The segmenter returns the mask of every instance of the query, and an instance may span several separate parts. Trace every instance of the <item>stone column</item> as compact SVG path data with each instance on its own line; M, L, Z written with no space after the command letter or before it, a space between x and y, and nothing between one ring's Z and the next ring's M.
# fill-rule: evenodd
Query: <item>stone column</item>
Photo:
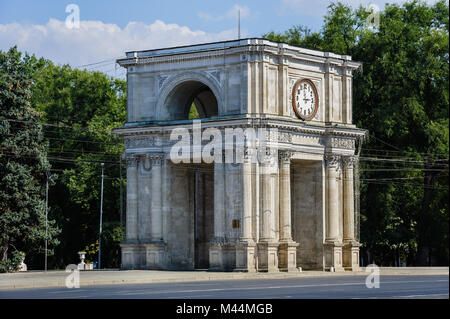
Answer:
M262 180L262 205L260 215L260 236L258 246L258 270L265 272L275 272L279 271L278 266L278 248L279 244L275 242L273 229L274 227L274 213L275 215L274 206L275 197L274 190L274 179L272 175L278 170L277 155L273 150L267 149L263 155L261 160L262 162L260 175Z
M126 215L126 236L127 242L132 243L137 243L138 235L138 208L137 204L138 200L138 178L137 174L138 158L135 156L127 156L126 160L127 168L127 192Z
M339 234L339 209L338 211L339 200L338 196L339 194L338 189L337 176L337 172L340 161L340 157L329 153L326 157L326 161L327 169L326 168L327 180L328 196L327 200L328 212L328 219L327 236L327 241L337 241Z
M214 168L214 237L218 240L223 242L225 235L225 174L225 163L215 163Z
M291 189L290 170L291 152L287 151L281 151L279 154L280 176L280 183L279 181L280 188L279 192L280 204L280 235L279 258L279 268L283 271L298 271L297 264L297 247L300 245L292 240L291 211Z
M252 165L251 160L252 150L246 149L244 159L244 161L241 166L242 168L241 173L242 192L243 190L242 199L243 208L242 217L242 231L240 241L236 246L236 266L235 271L254 272L256 271L255 257L256 247L253 236L253 198L252 194L253 190Z
M273 207L274 196L273 191L273 179L269 171L270 169L270 164L264 163L262 166L262 205L261 220L260 241L265 242L273 241L272 232L273 227L272 222L272 214L274 214Z
M343 239L344 243L343 252L343 265L345 269L355 271L359 270L359 250L360 244L355 240L354 223L354 213L355 215L354 206L354 164L356 160L355 156L343 157L344 188L343 195L344 204L343 227L344 225L343 234Z
M253 242L252 229L252 212L253 208L252 197L252 165L249 159L247 157L242 165L242 177L243 199L242 236L242 240L248 242Z
M162 156L161 154L153 154L151 159L152 163L151 191L151 241L156 242L161 241L162 237L162 191L161 193L162 180L161 176Z
M138 200L137 204L138 210L138 239L141 244L151 242L151 214L152 180L152 162L148 154L139 156L138 179Z
M353 157L343 157L343 167L344 179L343 184L344 190L343 194L344 198L343 233L343 241L345 242L354 241L354 179L353 169L355 158Z
M137 171L139 159L133 155L126 156L127 174L127 190L126 213L126 240L121 244L122 264L122 269L140 269L143 263L142 258L142 252L139 245L138 236L138 171Z
M222 163L216 162L214 164L214 237L210 244L209 254L210 268L211 271L223 271L224 269L223 246L225 242L225 199L224 195L225 189L225 165L222 159Z
M164 269L165 265L164 261L165 245L163 241L162 228L162 174L161 176L162 168L163 154L157 153L149 155L152 167L151 170L151 201L150 205L151 209L150 220L150 242L145 243L144 246L146 250L146 269Z
M287 242L292 241L291 226L291 199L290 162L291 152L284 151L280 153L280 214L280 241Z
M337 178L337 173L340 163L340 156L333 154L326 154L325 158L326 162L327 188L328 195L327 198L328 215L327 222L327 231L325 247L325 268L331 271L340 271L344 270L342 266L342 244L339 240L339 196Z

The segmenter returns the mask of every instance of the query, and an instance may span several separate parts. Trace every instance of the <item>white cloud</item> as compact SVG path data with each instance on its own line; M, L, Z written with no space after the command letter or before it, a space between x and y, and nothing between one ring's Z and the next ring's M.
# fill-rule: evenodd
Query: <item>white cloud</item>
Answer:
M199 18L208 21L220 21L228 19L231 20L237 19L238 15L238 11L240 11L240 17L241 19L245 19L249 17L250 15L250 9L246 6L241 6L236 4L225 13L221 15L215 16L209 13L202 12L198 12L197 15Z
M50 19L46 25L28 25L16 23L6 24L0 24L0 50L6 50L13 45L17 45L20 51L24 51L48 58L57 63L68 63L74 67L87 64L123 56L126 51L141 50L208 42L227 40L235 38L235 30L228 30L218 33L210 33L200 30L192 30L187 27L174 24L167 24L157 19L152 25L139 22L129 22L123 29L115 24L107 24L100 21L81 21L79 29L70 29L66 27L64 21ZM109 68L114 68L113 61Z

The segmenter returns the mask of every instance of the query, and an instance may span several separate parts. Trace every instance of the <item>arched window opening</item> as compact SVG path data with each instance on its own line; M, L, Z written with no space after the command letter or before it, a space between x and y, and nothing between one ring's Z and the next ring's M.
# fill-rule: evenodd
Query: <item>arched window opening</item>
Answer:
M175 87L166 99L166 103L169 120L179 120L188 119L207 118L218 116L218 105L216 97L210 88L206 85L198 81L186 81Z

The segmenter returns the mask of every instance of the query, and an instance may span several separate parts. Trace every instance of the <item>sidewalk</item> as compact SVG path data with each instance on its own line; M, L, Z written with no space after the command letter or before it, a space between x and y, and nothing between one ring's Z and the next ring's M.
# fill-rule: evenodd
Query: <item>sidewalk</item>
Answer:
M108 270L80 271L80 286L84 286L126 284L177 282L208 281L217 280L272 279L335 276L367 276L368 274L363 269L359 272L342 272L306 271L295 273L248 273L226 272L190 271L167 271L145 270ZM69 273L59 270L46 272L38 271L32 271L24 273L16 273L0 274L0 290L11 289L43 288L56 287L65 287L65 281ZM449 275L449 267L380 267L380 276L401 275Z

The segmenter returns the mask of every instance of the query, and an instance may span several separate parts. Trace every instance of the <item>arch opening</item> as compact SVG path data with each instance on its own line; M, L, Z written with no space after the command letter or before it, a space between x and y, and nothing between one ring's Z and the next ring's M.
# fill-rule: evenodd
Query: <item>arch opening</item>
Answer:
M198 118L210 118L218 115L218 103L215 95L209 87L200 81L186 81L176 86L168 96L165 103L168 114L168 120L182 120L189 119L189 114L195 114L192 110L193 103L198 114Z

